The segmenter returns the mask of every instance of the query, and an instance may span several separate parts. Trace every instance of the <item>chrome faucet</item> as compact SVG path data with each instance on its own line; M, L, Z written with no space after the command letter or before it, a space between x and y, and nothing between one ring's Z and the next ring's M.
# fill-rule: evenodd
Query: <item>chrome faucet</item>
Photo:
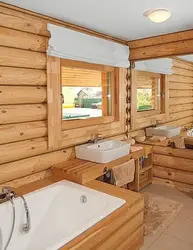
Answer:
M7 201L11 201L12 205L13 203L13 198L17 197L16 196L16 193L11 189L13 188L8 187L4 187L3 186L2 191L0 194L0 203L6 202ZM21 231L22 233L26 233L29 232L31 226L30 225L30 215L28 206L26 201L24 197L24 196L21 195L20 198L22 199L24 206L26 217L26 222L22 224Z
M158 127L158 126L161 122L161 120L153 120L152 123L152 127Z
M103 140L104 139L101 134L97 133L93 133L95 134L91 134L91 139L87 142L90 143L96 143L100 140Z
M11 200L16 196L15 192L9 187L4 187L3 186L2 191L0 194L0 203L2 203L6 201Z

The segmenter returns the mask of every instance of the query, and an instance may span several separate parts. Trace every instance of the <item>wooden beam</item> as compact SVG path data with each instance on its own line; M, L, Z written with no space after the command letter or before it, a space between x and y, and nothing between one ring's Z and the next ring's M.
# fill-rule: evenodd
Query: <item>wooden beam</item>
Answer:
M127 43L131 49L139 48L142 47L146 47L160 44L164 44L169 43L176 42L180 41L193 39L193 29L189 30L187 30L185 31L172 33L164 35L162 35L140 39L132 41L128 41Z
M130 60L132 61L136 61L148 59L164 57L169 57L178 55L191 54L193 53L193 39L189 40L185 40L181 41L155 45L146 47L141 47L133 49L130 50Z
M169 92L169 82L168 75L162 75L161 78L161 93L162 93L160 97L161 105L161 112L164 113L165 113L166 117L166 121L169 120L169 97L170 99Z
M48 148L51 149L57 149L61 147L61 135L62 113L61 92L61 71L60 58L53 57L49 56L47 56L47 89L48 111Z
M131 98L130 96L131 100L131 107L130 111L131 117L131 130L132 130L136 129L137 123L136 124L137 112L137 81L136 70L132 69L131 70Z

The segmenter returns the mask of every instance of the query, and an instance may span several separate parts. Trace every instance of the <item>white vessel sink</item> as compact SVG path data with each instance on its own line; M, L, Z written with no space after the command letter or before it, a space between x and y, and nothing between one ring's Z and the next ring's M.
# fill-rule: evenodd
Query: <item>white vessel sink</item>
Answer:
M117 140L104 140L106 141L102 141L95 143L89 143L78 146L75 147L76 155L77 158L99 163L107 163L113 161L126 155L129 154L130 150L130 144L128 143Z
M149 136L155 136L153 135L161 136L165 136L166 138L170 138L175 136L180 135L181 128L180 127L170 126L161 126L157 127L152 127L146 128L146 135Z

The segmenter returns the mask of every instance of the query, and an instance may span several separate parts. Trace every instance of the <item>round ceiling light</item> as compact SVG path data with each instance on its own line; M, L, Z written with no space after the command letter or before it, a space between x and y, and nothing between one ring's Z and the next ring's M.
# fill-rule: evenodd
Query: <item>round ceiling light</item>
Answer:
M171 13L166 9L157 9L155 10L150 10L145 12L144 15L145 16L149 18L152 22L159 23L164 22L170 18L171 17Z

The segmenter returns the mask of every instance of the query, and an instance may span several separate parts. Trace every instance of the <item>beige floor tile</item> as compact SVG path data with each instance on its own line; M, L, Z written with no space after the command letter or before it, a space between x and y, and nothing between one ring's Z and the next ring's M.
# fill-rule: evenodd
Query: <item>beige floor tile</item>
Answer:
M187 242L193 244L193 220L185 218L181 216L178 216L168 227L164 232L164 233L179 239Z
M161 237L157 238L159 239L155 241L148 250L191 250L193 249L193 245L180 240L168 235L164 234L162 234Z
M149 192L149 193L157 195L166 197L182 203L184 204L184 206L192 202L192 199L183 193L177 190L176 189L161 185L155 184L151 184L153 185L149 185L142 190L142 192Z
M164 229L163 230L159 230L157 233L152 236L145 236L144 239L144 244L142 248L139 250L145 250L149 249L150 246L159 238L162 233Z
M185 218L188 218L193 220L193 199L191 204L190 202L180 213L179 216L181 216Z

